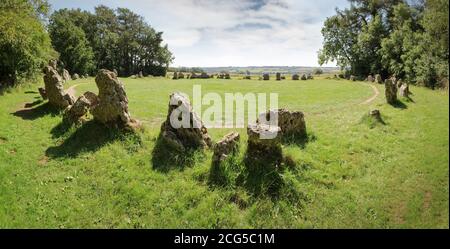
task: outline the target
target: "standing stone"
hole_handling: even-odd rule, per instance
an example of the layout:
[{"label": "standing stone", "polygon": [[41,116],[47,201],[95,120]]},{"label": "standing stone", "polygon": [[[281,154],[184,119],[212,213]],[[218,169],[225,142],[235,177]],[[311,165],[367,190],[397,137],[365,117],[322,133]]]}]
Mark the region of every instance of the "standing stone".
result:
[{"label": "standing stone", "polygon": [[99,89],[98,99],[98,103],[92,107],[91,113],[94,117],[94,119],[101,123],[118,127],[124,127],[135,128],[139,125],[138,121],[131,118],[128,109],[128,101],[125,90],[123,85],[116,76],[114,72],[103,69],[98,72],[98,73],[95,79],[96,84]]},{"label": "standing stone", "polygon": [[356,81],[356,77],[353,75],[351,75],[349,79],[351,81]]},{"label": "standing stone", "polygon": [[[280,135],[281,129],[276,126],[271,126],[263,124],[252,124],[247,127],[248,141],[246,157],[246,166],[254,169],[259,167],[263,164],[268,166],[275,170],[280,166],[283,159]],[[271,139],[263,139],[267,137],[271,137]]]},{"label": "standing stone", "polygon": [[78,74],[76,73],[72,76],[73,80],[76,80],[80,78]]},{"label": "standing stone", "polygon": [[173,77],[172,79],[175,80],[179,79],[178,78],[178,73],[176,72],[174,72]]},{"label": "standing stone", "polygon": [[116,77],[118,77],[118,71],[115,69],[113,69],[113,71]]},{"label": "standing stone", "polygon": [[48,99],[46,91],[44,88],[40,87],[41,88],[38,88],[39,93],[43,99],[43,100],[47,100]]},{"label": "standing stone", "polygon": [[312,74],[308,74],[307,79],[310,80],[311,79],[312,81],[313,77]]},{"label": "standing stone", "polygon": [[190,79],[195,79],[199,77],[196,73],[192,72],[194,73],[192,73],[191,72]]},{"label": "standing stone", "polygon": [[400,88],[403,84],[403,83],[402,79],[398,79],[396,83],[397,88],[400,89]]},{"label": "standing stone", "polygon": [[243,79],[250,80],[251,80],[251,76],[249,75],[245,75],[243,78]]},{"label": "standing stone", "polygon": [[281,130],[281,135],[284,137],[288,137],[303,138],[307,136],[306,128],[306,124],[304,118],[304,114],[299,111],[294,111],[292,112],[285,109],[278,109],[274,110],[270,110],[267,112],[260,114],[257,123],[260,124],[270,125],[274,125],[273,120],[277,119],[278,121],[277,125]]},{"label": "standing stone", "polygon": [[382,122],[381,114],[379,110],[375,109],[370,111],[369,112],[369,117],[370,117],[379,122]]},{"label": "standing stone", "polygon": [[85,75],[84,73],[84,78],[88,78],[89,76],[90,75],[86,73]]},{"label": "standing stone", "polygon": [[366,80],[369,82],[374,82],[375,80],[373,76],[371,75],[369,75]]},{"label": "standing stone", "polygon": [[73,96],[65,93],[63,85],[63,79],[58,73],[56,69],[56,60],[50,60],[49,65],[44,68],[44,74],[45,92],[49,101],[49,103],[59,108],[65,109],[68,106],[73,104],[75,100]]},{"label": "standing stone", "polygon": [[395,82],[394,83],[392,79],[387,79],[385,82],[385,95],[387,103],[391,104],[395,104],[397,100],[397,88]]},{"label": "standing stone", "polygon": [[407,98],[409,98],[409,85],[406,83],[402,83],[399,90],[400,92],[399,91],[400,96]]},{"label": "standing stone", "polygon": [[380,84],[382,84],[383,83],[382,78],[380,74],[376,74],[375,77],[375,81]]},{"label": "standing stone", "polygon": [[[212,146],[212,142],[209,136],[206,128],[201,120],[193,110],[188,98],[180,93],[176,92],[170,95],[169,108],[166,120],[161,127],[161,135],[164,140],[174,148],[177,150],[182,151],[188,148],[207,148]],[[185,127],[173,128],[170,118],[181,121],[185,118],[189,117],[189,127]],[[176,112],[181,110],[185,112]]]},{"label": "standing stone", "polygon": [[281,80],[281,75],[278,71],[276,74],[276,80],[279,81]]},{"label": "standing stone", "polygon": [[139,79],[140,78],[141,78],[145,77],[143,76],[143,72],[141,70],[138,74]]},{"label": "standing stone", "polygon": [[302,74],[301,79],[302,80],[307,80],[307,76],[304,74]]},{"label": "standing stone", "polygon": [[239,133],[235,132],[231,132],[223,137],[221,140],[214,145],[214,152],[212,160],[213,165],[217,165],[221,163],[220,162],[224,161],[227,157],[234,154],[238,151],[239,147],[240,136]]},{"label": "standing stone", "polygon": [[98,98],[94,93],[90,92],[86,92],[86,93],[78,98],[73,105],[68,108],[64,114],[63,121],[70,124],[78,124],[82,123],[87,120],[86,119],[86,115],[88,112],[90,107],[96,105],[98,102]]},{"label": "standing stone", "polygon": [[62,74],[63,80],[67,82],[67,81],[71,80],[71,77],[68,71],[69,70],[63,69],[63,73]]},{"label": "standing stone", "polygon": [[298,74],[293,74],[292,76],[292,80],[299,80],[299,78],[300,78]]},{"label": "standing stone", "polygon": [[185,77],[183,73],[181,72],[178,73],[178,78],[180,79],[184,79]]},{"label": "standing stone", "polygon": [[264,73],[263,76],[263,80],[269,80],[270,79],[270,75],[268,73]]}]

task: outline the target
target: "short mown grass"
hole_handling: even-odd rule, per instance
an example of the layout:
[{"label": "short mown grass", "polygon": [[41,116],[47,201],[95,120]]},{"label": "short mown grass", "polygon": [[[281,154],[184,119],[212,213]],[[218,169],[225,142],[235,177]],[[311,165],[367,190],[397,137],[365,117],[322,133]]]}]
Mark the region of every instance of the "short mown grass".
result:
[{"label": "short mown grass", "polygon": [[[449,99],[446,93],[411,86],[411,100],[400,99],[401,105],[392,106],[385,103],[383,85],[376,85],[381,94],[371,103],[361,104],[375,93],[368,83],[321,79],[299,81],[217,80],[173,80],[162,78],[145,78],[141,79],[123,79],[128,96],[131,115],[144,122],[144,130],[134,134],[108,129],[92,120],[79,127],[64,127],[61,113],[40,100],[36,85],[15,89],[0,97],[0,228],[449,228],[449,223],[449,127]],[[280,180],[274,193],[271,183],[247,172],[245,167],[246,135],[245,129],[208,129],[215,142],[232,130],[238,131],[241,136],[240,151],[220,170],[218,183],[211,180],[211,159],[212,151],[181,153],[170,151],[159,138],[159,128],[167,114],[168,96],[172,91],[180,91],[192,95],[193,84],[201,84],[203,93],[216,92],[223,96],[227,92],[279,93],[279,107],[305,112],[309,138],[301,143],[283,143],[283,150],[287,163],[275,178]],[[77,95],[87,90],[98,92],[93,78],[68,82],[66,88],[76,84]],[[375,125],[366,117],[370,109],[380,109],[384,125]]]}]

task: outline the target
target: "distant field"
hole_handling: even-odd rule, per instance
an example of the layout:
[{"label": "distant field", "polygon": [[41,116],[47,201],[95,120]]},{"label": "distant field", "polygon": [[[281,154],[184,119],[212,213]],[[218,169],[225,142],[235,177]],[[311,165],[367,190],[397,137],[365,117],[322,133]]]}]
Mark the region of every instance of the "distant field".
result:
[{"label": "distant field", "polygon": [[[90,121],[80,128],[66,131],[60,129],[61,116],[40,101],[36,85],[17,89],[0,97],[0,228],[251,228],[449,228],[449,139],[449,94],[411,86],[412,101],[402,100],[403,106],[394,107],[385,103],[384,86],[343,80],[330,80],[322,78],[304,81],[219,80],[172,80],[165,78],[122,79],[128,95],[131,115],[143,121],[145,130],[136,136],[116,137],[100,125]],[[285,170],[282,174],[285,185],[277,198],[256,194],[234,181],[225,187],[211,186],[208,181],[212,153],[207,150],[203,156],[200,152],[183,163],[171,154],[156,155],[155,148],[160,126],[167,114],[168,96],[172,91],[180,91],[191,95],[193,84],[201,84],[203,93],[216,92],[222,95],[227,92],[279,92],[279,106],[304,112],[310,140],[303,145],[285,144],[282,151],[294,159],[296,167]],[[237,130],[241,135],[241,150],[233,174],[239,174],[246,147],[246,129],[209,129],[209,133],[215,141],[231,130]],[[98,92],[93,78],[68,82],[66,88],[73,86],[78,95],[88,90]],[[374,107],[381,111],[386,124],[372,127],[360,120]]]}]

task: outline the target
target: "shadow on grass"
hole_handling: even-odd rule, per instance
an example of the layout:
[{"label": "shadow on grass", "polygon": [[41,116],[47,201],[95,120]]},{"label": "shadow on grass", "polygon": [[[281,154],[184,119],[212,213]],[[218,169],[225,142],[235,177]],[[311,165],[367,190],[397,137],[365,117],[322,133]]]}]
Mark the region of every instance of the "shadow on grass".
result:
[{"label": "shadow on grass", "polygon": [[152,157],[151,161],[154,169],[160,172],[168,173],[171,170],[183,170],[187,167],[192,167],[198,160],[204,156],[201,149],[197,150],[193,149],[178,150],[166,142],[164,138],[160,134],[157,139],[154,148],[152,152]]},{"label": "shadow on grass", "polygon": [[305,136],[300,136],[302,137],[296,136],[283,136],[282,139],[282,143],[286,145],[294,145],[299,147],[302,149],[304,149],[309,142],[313,142],[317,140],[317,138],[314,134],[310,133],[309,133]]},{"label": "shadow on grass", "polygon": [[406,109],[408,108],[406,104],[405,105],[402,101],[398,100],[397,100],[393,103],[389,105],[393,106],[395,108],[402,109]]},{"label": "shadow on grass", "polygon": [[23,93],[28,94],[39,94],[39,92],[35,91],[26,91]]},{"label": "shadow on grass", "polygon": [[[47,102],[47,103],[44,104],[31,109],[22,109],[10,114],[19,117],[25,120],[34,120],[44,116],[49,115],[55,116],[59,114],[60,110]],[[34,106],[42,102],[43,101],[35,101],[31,103],[27,103],[24,108],[27,108],[27,105]]]},{"label": "shadow on grass", "polygon": [[36,101],[29,103],[27,103],[23,106],[26,108],[30,108],[42,103],[44,101],[40,99],[41,100],[36,100]]},{"label": "shadow on grass", "polygon": [[[68,157],[76,157],[85,152],[95,152],[106,144],[116,140],[128,141],[130,144],[129,148],[140,146],[140,137],[136,134],[129,132],[125,132],[118,129],[109,128],[92,120],[85,123],[77,129],[66,139],[59,146],[49,147],[46,151],[46,155],[51,158]],[[69,127],[61,123],[52,130],[53,137],[61,136],[68,131]]]}]

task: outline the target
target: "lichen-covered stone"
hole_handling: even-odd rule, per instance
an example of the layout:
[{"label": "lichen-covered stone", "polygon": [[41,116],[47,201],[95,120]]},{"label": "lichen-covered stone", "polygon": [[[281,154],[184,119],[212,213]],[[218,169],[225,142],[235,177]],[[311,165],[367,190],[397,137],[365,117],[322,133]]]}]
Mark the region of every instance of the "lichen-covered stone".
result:
[{"label": "lichen-covered stone", "polygon": [[301,79],[302,80],[307,80],[307,76],[304,74],[302,74]]},{"label": "lichen-covered stone", "polygon": [[72,79],[75,80],[79,79],[80,77],[76,72],[74,75],[73,73]]},{"label": "lichen-covered stone", "polygon": [[49,63],[49,65],[44,68],[44,74],[45,92],[50,104],[59,108],[65,109],[70,105],[72,105],[75,101],[74,97],[68,93],[66,94],[64,90],[62,77],[58,73],[56,69],[56,63],[53,59]]},{"label": "lichen-covered stone", "polygon": [[376,74],[375,77],[375,81],[380,84],[384,83],[383,82],[382,78],[380,74]]},{"label": "lichen-covered stone", "polygon": [[41,88],[38,88],[39,93],[43,99],[43,100],[47,100],[48,99],[46,91],[44,88],[40,87]]},{"label": "lichen-covered stone", "polygon": [[121,127],[129,127],[134,128],[138,126],[139,122],[136,120],[132,119],[128,110],[128,99],[123,85],[116,76],[114,72],[103,69],[98,72],[95,81],[99,90],[98,99],[98,103],[92,106],[91,112],[94,117],[94,119],[103,124]]},{"label": "lichen-covered stone", "polygon": [[174,72],[172,79],[175,80],[179,79],[178,78],[178,73],[176,72]]},{"label": "lichen-covered stone", "polygon": [[293,74],[292,76],[292,80],[299,80],[300,78],[298,74]]},{"label": "lichen-covered stone", "polygon": [[356,81],[356,77],[353,75],[351,75],[349,79],[351,81]]},{"label": "lichen-covered stone", "polygon": [[276,74],[276,80],[279,81],[281,80],[281,75],[278,71]]},{"label": "lichen-covered stone", "polygon": [[263,124],[252,124],[247,127],[248,140],[246,156],[246,166],[255,169],[266,163],[275,169],[280,166],[283,159],[281,143],[281,136],[278,134],[282,131],[279,127],[275,126],[271,126]]},{"label": "lichen-covered stone", "polygon": [[387,103],[391,104],[395,104],[397,100],[397,87],[395,83],[392,79],[387,79],[385,82],[385,95]]},{"label": "lichen-covered stone", "polygon": [[[198,116],[192,109],[192,107],[187,97],[180,93],[176,92],[170,95],[169,108],[166,120],[161,127],[161,136],[166,142],[176,149],[181,151],[187,148],[207,148],[212,146],[212,142],[209,136],[206,128],[201,120]],[[189,118],[188,127],[182,127],[174,128],[171,120],[177,119],[180,121],[187,117]],[[183,110],[184,112],[176,112],[176,110]],[[185,112],[186,116],[182,116]]]},{"label": "lichen-covered stone", "polygon": [[69,72],[67,71],[69,70],[63,69],[63,71],[62,76],[63,80],[67,82],[67,81],[71,80],[71,77]]},{"label": "lichen-covered stone", "polygon": [[262,124],[270,125],[274,125],[273,120],[277,119],[277,124],[281,131],[281,135],[284,137],[288,137],[303,138],[307,136],[306,125],[303,112],[297,111],[289,111],[285,109],[278,109],[274,110],[269,110],[268,112],[260,114],[259,119],[258,117],[257,123]]},{"label": "lichen-covered stone", "polygon": [[373,76],[371,75],[369,75],[366,80],[369,82],[374,82],[375,80]]},{"label": "lichen-covered stone", "polygon": [[409,85],[406,83],[402,83],[399,90],[399,95],[403,97],[408,98],[410,93],[409,90]]},{"label": "lichen-covered stone", "polygon": [[263,80],[269,80],[270,79],[270,75],[268,73],[264,73],[263,76]]},{"label": "lichen-covered stone", "polygon": [[223,138],[214,145],[214,152],[212,160],[213,164],[220,164],[220,162],[224,161],[227,157],[234,154],[238,151],[239,147],[240,137],[239,133],[235,132],[231,132],[223,137]]}]

